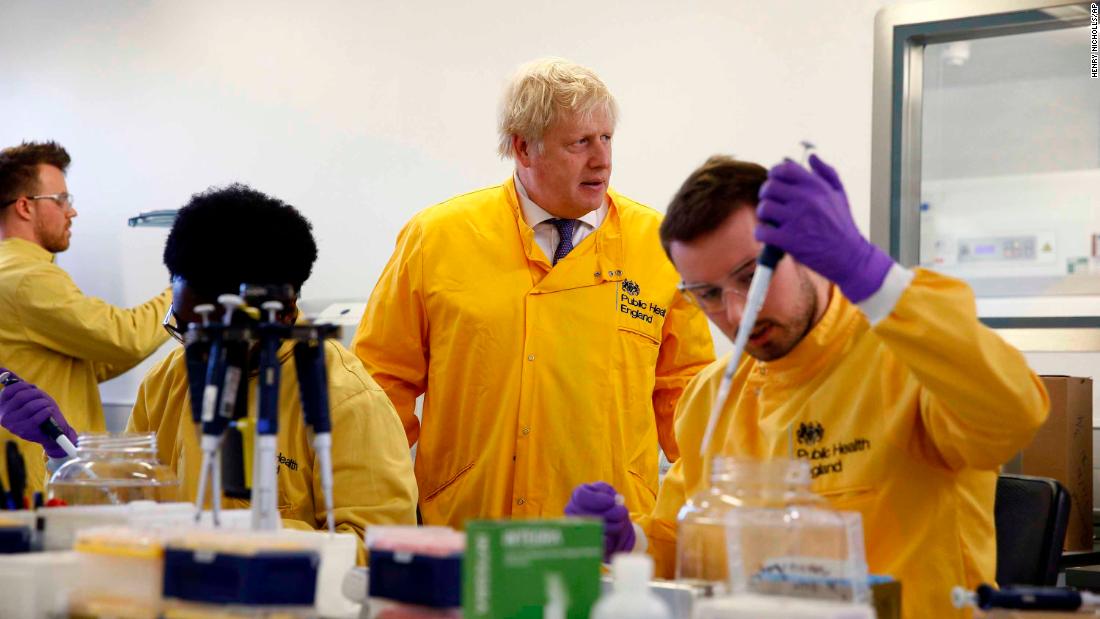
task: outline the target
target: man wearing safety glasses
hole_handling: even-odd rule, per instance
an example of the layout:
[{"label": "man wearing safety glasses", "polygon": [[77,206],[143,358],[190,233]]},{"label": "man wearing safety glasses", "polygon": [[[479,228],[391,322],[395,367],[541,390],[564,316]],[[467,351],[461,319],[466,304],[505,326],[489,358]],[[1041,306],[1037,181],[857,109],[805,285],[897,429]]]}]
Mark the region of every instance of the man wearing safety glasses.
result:
[{"label": "man wearing safety glasses", "polygon": [[[806,463],[813,490],[833,508],[861,513],[868,568],[874,573],[891,575],[902,582],[902,617],[970,617],[951,607],[949,593],[956,584],[971,588],[996,579],[994,494],[999,466],[1024,447],[1047,416],[1050,398],[1020,352],[978,321],[973,292],[964,282],[925,269],[905,269],[863,236],[852,219],[846,193],[837,172],[814,154],[807,168],[788,160],[772,168],[715,155],[689,176],[672,200],[661,228],[661,242],[685,283],[682,287],[723,334],[733,340],[743,318],[751,272],[766,243],[787,252],[778,264],[723,402],[716,401],[729,355],[701,371],[686,388],[676,411],[676,433],[682,455],[663,479],[653,513],[629,526],[608,483],[585,484],[575,491],[566,512],[605,518],[605,547],[613,551],[646,550],[653,556],[658,577],[674,576],[679,538],[677,516],[688,500],[706,487],[715,458],[729,456],[759,460],[795,458]],[[703,439],[715,413],[710,445]]]},{"label": "man wearing safety glasses", "polygon": [[[170,303],[170,291],[166,290],[148,302],[127,310],[83,294],[67,272],[55,263],[55,255],[69,248],[72,220],[76,215],[73,196],[68,190],[65,175],[71,156],[56,142],[27,142],[0,151],[0,365],[42,388],[56,400],[72,428],[64,427],[75,443],[75,432],[104,431],[106,426],[97,384],[126,372],[156,350],[168,337],[159,324]],[[0,429],[0,442],[15,439],[26,459],[28,491],[41,490],[46,479],[43,448],[35,442],[25,442]],[[19,389],[5,389],[0,399],[17,398]],[[49,456],[64,456],[59,450]]]}]

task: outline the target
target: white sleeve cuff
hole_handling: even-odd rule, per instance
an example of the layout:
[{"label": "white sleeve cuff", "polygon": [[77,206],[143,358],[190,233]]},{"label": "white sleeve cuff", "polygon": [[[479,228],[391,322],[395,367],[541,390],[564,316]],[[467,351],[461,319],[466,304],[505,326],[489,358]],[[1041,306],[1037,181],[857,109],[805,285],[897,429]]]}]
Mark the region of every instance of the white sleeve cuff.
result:
[{"label": "white sleeve cuff", "polygon": [[644,554],[648,548],[648,540],[642,528],[636,523],[631,522],[635,532],[635,543],[631,553]]},{"label": "white sleeve cuff", "polygon": [[873,294],[856,305],[866,317],[872,327],[876,325],[890,315],[901,296],[911,282],[914,276],[913,272],[895,263],[891,267],[879,289]]}]

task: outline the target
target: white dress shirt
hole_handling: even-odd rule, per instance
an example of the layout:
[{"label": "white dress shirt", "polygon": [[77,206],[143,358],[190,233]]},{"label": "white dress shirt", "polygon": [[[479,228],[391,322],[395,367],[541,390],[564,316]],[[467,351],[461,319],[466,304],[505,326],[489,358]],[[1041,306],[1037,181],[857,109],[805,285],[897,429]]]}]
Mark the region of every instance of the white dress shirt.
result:
[{"label": "white dress shirt", "polygon": [[[517,174],[514,173],[514,180],[519,198],[522,213],[526,222],[534,231],[534,240],[548,258],[553,262],[553,258],[560,240],[560,235],[557,227],[549,221],[557,217],[547,212],[530,199]],[[600,207],[577,219],[577,223],[574,227],[572,240],[574,248],[590,234],[601,225],[606,216],[609,207],[606,195]]]}]

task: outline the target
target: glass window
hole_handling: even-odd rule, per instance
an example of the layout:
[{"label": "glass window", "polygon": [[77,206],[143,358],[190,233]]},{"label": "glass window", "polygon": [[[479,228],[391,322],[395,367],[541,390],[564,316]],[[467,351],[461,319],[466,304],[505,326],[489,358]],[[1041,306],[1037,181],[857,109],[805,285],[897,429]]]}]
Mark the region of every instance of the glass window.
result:
[{"label": "glass window", "polygon": [[924,52],[921,110],[919,264],[968,280],[978,297],[982,316],[1079,316],[1100,314],[1100,81],[1091,77],[1089,27],[1082,26],[926,45]]}]

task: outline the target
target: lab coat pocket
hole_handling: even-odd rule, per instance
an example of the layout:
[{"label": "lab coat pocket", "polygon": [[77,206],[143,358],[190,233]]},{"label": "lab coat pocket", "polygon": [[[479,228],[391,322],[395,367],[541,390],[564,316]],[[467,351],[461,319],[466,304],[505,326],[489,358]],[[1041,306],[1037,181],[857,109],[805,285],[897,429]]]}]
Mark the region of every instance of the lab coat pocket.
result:
[{"label": "lab coat pocket", "polygon": [[832,489],[822,489],[817,491],[828,503],[831,508],[838,510],[864,512],[874,503],[878,496],[878,489],[870,485],[862,485]]},{"label": "lab coat pocket", "polygon": [[645,343],[659,348],[660,342],[659,337],[648,331],[629,326],[620,325],[618,328],[621,336],[629,338],[636,338],[641,343]]},{"label": "lab coat pocket", "polygon": [[470,462],[448,479],[431,490],[426,493],[423,499],[424,503],[432,502],[441,493],[453,485],[472,468],[474,463]]}]

